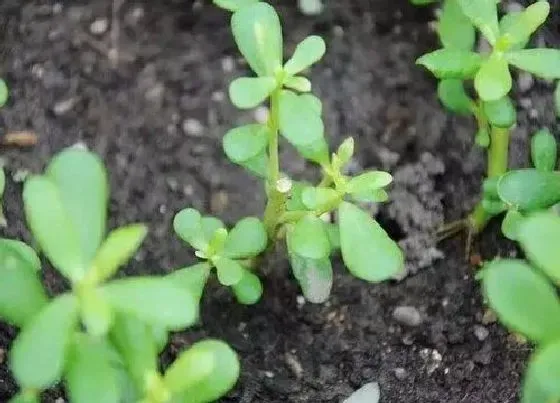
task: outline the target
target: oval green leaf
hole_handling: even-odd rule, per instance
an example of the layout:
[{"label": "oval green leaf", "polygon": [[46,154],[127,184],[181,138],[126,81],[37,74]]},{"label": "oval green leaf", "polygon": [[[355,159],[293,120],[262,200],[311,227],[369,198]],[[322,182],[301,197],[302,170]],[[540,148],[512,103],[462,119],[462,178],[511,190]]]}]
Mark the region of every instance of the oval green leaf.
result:
[{"label": "oval green leaf", "polygon": [[311,81],[304,77],[298,76],[290,76],[285,79],[284,83],[283,83],[285,87],[292,89],[299,92],[307,92],[311,91],[312,86]]},{"label": "oval green leaf", "polygon": [[225,286],[231,286],[237,284],[242,278],[245,270],[241,264],[235,260],[224,257],[219,257],[213,260],[213,262],[216,267],[217,271],[217,276],[220,283]]},{"label": "oval green leaf", "polygon": [[40,394],[35,391],[32,390],[28,391],[23,391],[19,393],[8,401],[8,403],[41,403],[39,399],[39,395]]},{"label": "oval green leaf", "polygon": [[77,281],[83,277],[86,271],[87,263],[79,241],[78,233],[69,215],[64,207],[59,193],[52,181],[44,177],[35,176],[28,179],[24,186],[23,196],[25,212],[28,225],[41,248],[51,262],[64,276],[73,281]]},{"label": "oval green leaf", "polygon": [[487,101],[482,103],[484,113],[492,126],[503,128],[511,128],[517,121],[517,113],[514,105],[509,96],[505,96],[495,101]]},{"label": "oval green leaf", "polygon": [[320,117],[312,107],[307,98],[301,98],[291,91],[282,91],[280,96],[279,107],[279,124],[282,135],[294,146],[306,146],[323,139],[324,129],[323,123]]},{"label": "oval green leaf", "polygon": [[508,62],[518,68],[545,79],[560,79],[560,50],[558,49],[534,48],[536,49],[525,49],[506,53],[505,58],[506,56]]},{"label": "oval green leaf", "polygon": [[560,336],[560,301],[554,288],[548,280],[523,261],[511,259],[497,259],[485,265],[482,275],[483,287],[484,292],[490,306],[496,313],[502,322],[512,329],[539,343],[555,340]]},{"label": "oval green leaf", "polygon": [[326,47],[324,40],[321,37],[314,35],[306,37],[302,42],[300,42],[297,46],[291,59],[287,61],[284,67],[284,71],[289,75],[295,75],[306,69],[321,59],[325,53]]},{"label": "oval green leaf", "polygon": [[342,200],[341,195],[335,190],[331,188],[317,187],[308,186],[302,189],[301,199],[306,209],[313,210],[320,212],[327,210],[335,209],[340,201]]},{"label": "oval green leaf", "polygon": [[84,334],[81,334],[76,337],[69,355],[70,357],[65,372],[65,378],[69,397],[72,402],[89,403],[119,403],[121,398],[118,383],[118,374],[111,364],[111,357],[108,352],[106,347],[100,340],[96,340]]},{"label": "oval green leaf", "polygon": [[372,282],[378,282],[396,277],[404,270],[404,256],[397,244],[392,240],[381,226],[368,214],[351,203],[342,202],[338,210],[341,250],[343,259],[349,271],[355,276],[361,279]]},{"label": "oval green leaf", "polygon": [[530,360],[527,370],[524,377],[521,403],[554,402],[560,400],[560,384],[557,379],[560,379],[560,340],[545,346],[538,350]]},{"label": "oval green leaf", "polygon": [[250,305],[254,304],[259,301],[261,297],[263,292],[263,288],[262,284],[260,280],[256,275],[252,273],[247,270],[245,270],[242,278],[239,282],[232,286],[232,290],[238,302],[245,305]]},{"label": "oval green leaf", "polygon": [[556,167],[557,161],[557,143],[555,138],[548,129],[544,128],[536,132],[531,139],[531,155],[533,164],[535,168],[541,171],[552,171]]},{"label": "oval green leaf", "polygon": [[438,32],[441,43],[446,48],[465,50],[471,50],[475,44],[476,34],[475,29],[470,20],[466,17],[458,3],[457,0],[447,0],[443,2],[442,11],[438,23]]},{"label": "oval green leaf", "polygon": [[241,8],[232,15],[231,26],[235,40],[241,53],[247,61],[252,70],[260,76],[274,76],[281,67],[282,63],[283,42],[282,31],[279,18],[273,7],[266,3],[259,2]]},{"label": "oval green leaf", "polygon": [[114,315],[112,308],[98,288],[93,287],[84,290],[80,295],[80,311],[83,324],[90,335],[95,336],[103,336],[107,334],[113,321]]},{"label": "oval green leaf", "polygon": [[464,50],[443,48],[424,55],[417,60],[416,63],[422,65],[431,72],[439,79],[468,79],[473,77],[481,67],[482,57],[478,54],[474,52]]},{"label": "oval green leaf", "polygon": [[26,389],[45,389],[54,385],[61,378],[67,357],[67,351],[72,339],[78,320],[78,306],[77,301],[72,295],[64,295],[55,299],[29,321],[14,342],[10,354],[10,367],[19,385]]},{"label": "oval green leaf", "polygon": [[512,88],[512,80],[506,60],[500,57],[491,57],[484,62],[475,77],[475,88],[480,98],[484,101],[496,101],[506,96]]},{"label": "oval green leaf", "polygon": [[255,257],[265,250],[268,240],[266,230],[263,223],[257,218],[253,217],[248,217],[241,220],[233,227],[229,233],[225,243],[223,252],[226,257],[234,259],[241,259]]},{"label": "oval green leaf", "polygon": [[166,276],[174,285],[187,289],[195,299],[197,305],[196,308],[197,314],[199,311],[200,300],[210,273],[211,266],[207,263],[200,263],[195,265],[177,270]]},{"label": "oval green leaf", "polygon": [[496,1],[494,0],[457,0],[464,14],[471,22],[474,26],[478,28],[488,41],[490,44],[494,45],[499,37],[500,33],[498,21]]},{"label": "oval green leaf", "polygon": [[9,97],[9,89],[6,83],[3,79],[0,79],[0,107],[4,106],[6,103]]},{"label": "oval green leaf", "polygon": [[372,191],[378,190],[383,188],[387,186],[392,182],[393,178],[389,173],[382,171],[369,171],[352,178],[348,183],[348,193],[353,194],[359,194]]},{"label": "oval green leaf", "polygon": [[473,101],[467,94],[464,87],[463,81],[459,79],[446,79],[439,81],[437,90],[439,99],[446,108],[455,113],[463,115],[471,115],[473,108]]},{"label": "oval green leaf", "polygon": [[187,327],[193,324],[197,318],[196,303],[194,298],[189,291],[172,284],[164,278],[147,277],[143,278],[131,278],[116,280],[109,284],[105,285],[102,289],[106,297],[111,304],[116,310],[125,314],[135,315],[148,324],[162,326],[173,330]]},{"label": "oval green leaf", "polygon": [[524,11],[512,13],[505,15],[500,22],[500,27],[501,35],[500,42],[504,41],[507,49],[520,45],[522,49],[528,41],[530,37],[546,20],[550,11],[550,6],[548,1],[538,1],[528,6]]},{"label": "oval green leaf", "polygon": [[202,216],[197,210],[190,208],[185,208],[175,215],[173,222],[173,227],[176,234],[184,241],[190,244],[193,248],[204,251],[208,248],[208,241],[202,225]]},{"label": "oval green leaf", "polygon": [[229,87],[229,95],[232,102],[235,106],[241,109],[250,109],[257,106],[267,99],[276,86],[276,80],[271,77],[259,77],[255,78],[244,77],[234,80]]},{"label": "oval green leaf", "polygon": [[21,242],[2,239],[0,241],[0,317],[4,320],[12,324],[20,327],[27,323],[33,316],[46,306],[48,299],[39,277],[37,264],[40,265],[37,257],[32,250],[28,251],[29,247]]},{"label": "oval green leaf", "polygon": [[306,300],[312,303],[323,303],[329,298],[333,281],[333,274],[331,262],[328,258],[318,259],[311,259],[300,256],[294,253],[289,253],[292,271],[300,286],[303,294]]},{"label": "oval green leaf", "polygon": [[317,97],[311,94],[302,94],[298,97],[302,100],[307,104],[309,108],[313,110],[316,114],[320,116],[322,113],[322,104],[321,100]]},{"label": "oval green leaf", "polygon": [[319,218],[312,215],[308,215],[296,222],[291,230],[288,231],[287,238],[288,248],[294,253],[302,257],[310,259],[323,259],[328,257],[330,253],[330,244],[326,230],[324,221]]},{"label": "oval green leaf", "polygon": [[532,211],[549,208],[560,201],[560,172],[554,172],[540,171],[536,169],[522,169],[509,171],[501,177],[498,183],[498,194],[501,200],[510,206],[521,211]]},{"label": "oval green leaf", "polygon": [[269,136],[269,128],[265,125],[255,124],[235,128],[227,132],[223,140],[223,148],[228,158],[233,162],[240,164],[249,160],[255,157],[263,152],[267,145]]},{"label": "oval green leaf", "polygon": [[521,213],[513,209],[507,210],[507,212],[502,222],[501,227],[502,232],[506,238],[512,240],[516,240],[518,235],[519,228],[524,217]]},{"label": "oval green leaf", "polygon": [[56,185],[63,205],[77,233],[86,264],[91,263],[105,235],[109,189],[107,174],[103,163],[97,155],[89,151],[76,148],[68,148],[55,156],[47,167],[46,176]]}]

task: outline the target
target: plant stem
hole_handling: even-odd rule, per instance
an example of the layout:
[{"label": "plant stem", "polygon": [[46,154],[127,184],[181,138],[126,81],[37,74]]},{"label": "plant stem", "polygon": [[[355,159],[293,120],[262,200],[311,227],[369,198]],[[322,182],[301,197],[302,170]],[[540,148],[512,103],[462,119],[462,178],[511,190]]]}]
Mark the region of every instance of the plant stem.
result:
[{"label": "plant stem", "polygon": [[[504,128],[492,127],[490,135],[490,142],[488,154],[487,179],[500,176],[507,172],[509,151],[509,141],[510,133],[509,129]],[[488,222],[494,215],[487,212],[482,205],[482,201],[480,201],[468,218],[469,225],[470,229],[474,234],[478,233],[484,229]]]},{"label": "plant stem", "polygon": [[270,112],[267,124],[270,132],[268,142],[268,177],[266,185],[267,203],[264,214],[264,224],[270,241],[274,241],[279,221],[279,217],[285,211],[286,194],[279,191],[277,185],[280,178],[279,151],[278,136],[279,138],[279,102],[281,87],[279,87],[271,94],[270,101]]}]

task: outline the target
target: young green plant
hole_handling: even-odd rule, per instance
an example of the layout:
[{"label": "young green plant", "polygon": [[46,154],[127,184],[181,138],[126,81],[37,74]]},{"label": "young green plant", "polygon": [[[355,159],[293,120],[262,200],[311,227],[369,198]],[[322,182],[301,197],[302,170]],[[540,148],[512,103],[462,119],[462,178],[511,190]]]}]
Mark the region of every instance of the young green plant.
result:
[{"label": "young green plant", "polygon": [[[311,81],[301,74],[323,57],[326,47],[323,38],[311,35],[298,44],[292,57],[284,63],[282,29],[279,16],[270,4],[254,0],[214,0],[217,5],[233,12],[230,25],[239,50],[256,76],[237,78],[229,87],[230,100],[241,109],[254,108],[267,101],[269,105],[269,116],[266,124],[253,123],[232,129],[224,135],[223,146],[227,158],[263,179],[267,201],[262,221],[256,218],[244,218],[229,231],[218,219],[203,216],[195,210],[185,209],[177,214],[174,223],[175,232],[196,250],[196,255],[205,260],[206,271],[215,268],[221,284],[231,287],[240,303],[254,303],[260,298],[262,287],[260,280],[252,271],[259,262],[258,257],[281,239],[285,238],[293,272],[309,302],[323,302],[328,298],[332,284],[331,254],[340,248],[345,265],[354,276],[372,282],[378,282],[398,276],[404,265],[402,252],[375,220],[356,204],[363,202],[383,202],[389,198],[384,188],[393,180],[387,172],[371,171],[352,177],[345,175],[343,170],[354,154],[354,142],[350,137],[330,156],[324,133],[321,101],[311,93]],[[323,177],[318,185],[295,181],[282,172],[279,156],[280,140],[294,147],[303,158],[320,166]],[[323,218],[335,211],[337,215],[337,224],[328,222]]]},{"label": "young green plant", "polygon": [[180,355],[164,373],[159,371],[158,354],[167,343],[168,333],[193,325],[198,317],[198,298],[195,279],[183,279],[179,283],[175,276],[130,277],[110,280],[134,254],[147,234],[146,225],[134,224],[118,228],[106,234],[109,189],[106,171],[100,159],[84,149],[69,148],[54,157],[42,175],[35,175],[26,180],[23,193],[25,213],[33,238],[53,266],[69,282],[70,290],[52,298],[48,296],[40,281],[41,263],[35,251],[21,241],[0,239],[0,318],[21,329],[10,350],[9,365],[21,390],[10,403],[38,403],[41,391],[63,380],[71,403],[126,403],[211,402],[225,394],[236,382],[239,370],[238,357],[225,343],[215,340],[206,340],[195,344]]},{"label": "young green plant", "polygon": [[[496,0],[446,0],[438,24],[438,31],[443,47],[419,58],[417,62],[429,70],[439,79],[438,94],[441,101],[446,108],[456,113],[474,116],[478,125],[475,142],[480,146],[488,149],[486,179],[496,179],[507,171],[510,130],[516,124],[516,110],[509,95],[512,85],[510,66],[545,79],[560,79],[560,50],[543,48],[525,49],[531,36],[546,19],[550,11],[548,1],[538,1],[522,11],[511,12],[498,19]],[[491,207],[492,196],[483,192],[482,199],[468,218],[445,228],[443,232],[444,237],[467,226],[470,235],[480,232],[491,218],[497,214]],[[473,25],[491,46],[490,53],[478,53],[472,50],[474,39]],[[469,95],[465,84],[473,84],[475,97]]]}]

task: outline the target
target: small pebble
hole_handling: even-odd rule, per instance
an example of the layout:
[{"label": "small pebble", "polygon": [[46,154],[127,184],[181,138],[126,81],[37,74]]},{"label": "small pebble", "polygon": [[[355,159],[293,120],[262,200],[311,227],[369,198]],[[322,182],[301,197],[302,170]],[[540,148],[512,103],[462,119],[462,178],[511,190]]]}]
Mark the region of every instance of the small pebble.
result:
[{"label": "small pebble", "polygon": [[221,61],[222,70],[227,73],[229,73],[233,71],[235,66],[235,63],[233,58],[231,57],[224,57]]},{"label": "small pebble", "polygon": [[487,328],[483,326],[479,325],[475,325],[473,329],[473,332],[475,336],[479,341],[483,341],[489,336],[489,332]]},{"label": "small pebble", "polygon": [[393,312],[393,319],[399,323],[403,325],[414,327],[418,326],[422,323],[422,319],[420,314],[418,310],[414,307],[410,306],[400,306],[395,308]]},{"label": "small pebble", "polygon": [[518,88],[520,92],[524,93],[528,91],[533,87],[534,81],[533,77],[530,73],[524,72],[520,72],[518,76],[517,83]]},{"label": "small pebble", "polygon": [[274,373],[271,371],[265,371],[264,373],[267,378],[272,378],[274,377]]},{"label": "small pebble", "polygon": [[394,370],[394,374],[397,379],[399,380],[403,380],[407,377],[407,373],[405,369],[403,368],[395,368]]},{"label": "small pebble", "polygon": [[182,124],[182,128],[185,134],[190,135],[188,136],[198,137],[202,136],[202,135],[204,131],[204,127],[200,121],[196,119],[190,118],[188,118],[184,120]]},{"label": "small pebble", "polygon": [[99,18],[90,24],[90,32],[95,35],[100,35],[104,34],[107,30],[109,26],[109,24],[108,19],[104,18]]},{"label": "small pebble", "polygon": [[54,114],[58,116],[61,116],[66,114],[72,110],[76,104],[77,102],[77,98],[73,97],[58,102],[54,105],[53,110]]}]

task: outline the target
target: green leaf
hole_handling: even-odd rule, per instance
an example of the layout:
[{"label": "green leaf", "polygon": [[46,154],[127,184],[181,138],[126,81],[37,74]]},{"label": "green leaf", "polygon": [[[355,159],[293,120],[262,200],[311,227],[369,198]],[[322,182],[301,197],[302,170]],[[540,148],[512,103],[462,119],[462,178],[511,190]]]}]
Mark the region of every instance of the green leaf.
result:
[{"label": "green leaf", "polygon": [[412,4],[419,6],[423,6],[431,4],[436,2],[438,0],[410,0]]},{"label": "green leaf", "polygon": [[522,403],[549,402],[554,402],[560,400],[560,384],[557,379],[560,379],[560,342],[558,340],[550,344],[542,347],[532,356],[529,362],[527,370],[524,377],[522,395]]},{"label": "green leaf", "polygon": [[445,48],[449,48],[463,50],[471,50],[475,43],[476,36],[475,29],[470,20],[466,17],[458,3],[457,0],[444,0],[442,10],[438,23],[438,31],[441,43]]},{"label": "green leaf", "polygon": [[232,290],[238,302],[245,305],[251,305],[259,301],[262,295],[263,291],[262,284],[260,280],[256,275],[252,273],[245,269],[241,280],[237,283],[232,286]]},{"label": "green leaf", "polygon": [[0,239],[0,316],[3,320],[20,327],[24,325],[47,304],[48,299],[38,275],[38,267],[35,265],[40,265],[34,252],[27,252],[27,245],[17,241]]},{"label": "green leaf", "polygon": [[557,143],[555,138],[548,129],[544,128],[534,134],[531,139],[531,155],[533,164],[538,170],[545,171],[552,171],[556,167],[557,161]]},{"label": "green leaf", "polygon": [[322,113],[322,104],[321,100],[317,97],[311,94],[302,94],[298,97],[302,100],[307,104],[309,108],[313,110],[316,114],[320,116]]},{"label": "green leaf", "polygon": [[233,14],[231,25],[235,40],[241,53],[247,61],[252,70],[260,76],[273,76],[280,70],[283,58],[282,55],[283,48],[282,31],[279,18],[273,7],[265,3],[259,2],[241,8]]},{"label": "green leaf", "polygon": [[202,216],[197,210],[190,208],[186,208],[177,213],[174,218],[173,225],[174,231],[181,239],[190,244],[193,248],[204,251],[208,248],[208,240],[202,226]]},{"label": "green leaf", "polygon": [[250,172],[260,178],[266,179],[268,174],[268,156],[263,148],[260,154],[252,158],[238,164],[246,168]]},{"label": "green leaf", "polygon": [[507,206],[506,205],[503,201],[499,200],[483,198],[481,203],[484,210],[491,215],[497,215],[507,210]]},{"label": "green leaf", "polygon": [[500,34],[498,20],[496,2],[495,0],[457,0],[463,12],[475,27],[476,26],[485,37],[490,44],[494,45]]},{"label": "green leaf", "polygon": [[149,324],[162,326],[173,330],[187,327],[193,324],[197,319],[196,304],[195,300],[188,290],[184,290],[172,284],[164,278],[154,277],[141,277],[116,280],[106,285],[102,289],[112,306],[117,310],[125,314],[134,315]]},{"label": "green leaf", "polygon": [[[194,344],[175,361],[165,375],[164,382],[173,392],[178,393],[182,396],[181,402],[202,403],[216,401],[234,387],[239,376],[240,368],[239,360],[236,353],[225,343],[218,340],[208,339]],[[201,369],[197,367],[197,362]]]},{"label": "green leaf", "polygon": [[477,53],[470,51],[449,48],[443,48],[424,55],[417,60],[416,63],[422,65],[431,72],[439,79],[468,79],[473,77],[481,67],[482,57]]},{"label": "green leaf", "polygon": [[527,43],[530,37],[546,20],[550,11],[550,6],[548,1],[537,1],[529,6],[521,12],[513,13],[509,14],[500,21],[500,27],[501,35],[500,42],[504,41],[508,49],[519,44],[524,45]]},{"label": "green leaf", "polygon": [[484,267],[482,276],[484,292],[490,306],[496,313],[501,321],[510,328],[526,336],[530,339],[539,343],[557,340],[560,335],[560,301],[553,286],[545,277],[538,273],[523,261],[510,259],[498,259],[489,263]]},{"label": "green leaf", "polygon": [[217,6],[224,9],[234,12],[248,5],[250,5],[254,3],[256,3],[260,0],[213,0],[213,3]]},{"label": "green leaf", "polygon": [[509,96],[505,96],[495,101],[487,101],[482,104],[484,112],[489,122],[493,126],[503,128],[510,128],[517,122],[517,112]]},{"label": "green leaf", "polygon": [[8,99],[9,95],[9,89],[6,83],[3,79],[0,79],[0,107],[4,106],[6,103]]},{"label": "green leaf", "polygon": [[389,200],[389,196],[387,192],[383,189],[375,189],[371,190],[367,190],[363,192],[359,192],[352,194],[352,200],[359,202],[370,203],[381,203],[385,202]]},{"label": "green leaf", "polygon": [[554,282],[560,282],[560,250],[557,243],[560,239],[560,217],[553,213],[547,212],[540,212],[529,217],[523,221],[519,227],[518,234],[518,240],[530,261],[545,272]]},{"label": "green leaf", "polygon": [[223,148],[228,158],[234,162],[240,164],[253,158],[262,153],[265,149],[267,145],[270,131],[266,125],[256,124],[252,124],[232,129],[225,134],[223,141]]},{"label": "green leaf", "polygon": [[26,217],[28,225],[32,232],[34,237],[46,255],[55,267],[66,277],[74,281],[81,279],[86,271],[86,259],[83,254],[77,233],[68,213],[64,208],[60,195],[55,185],[48,178],[36,176],[28,179],[24,185],[23,196]]},{"label": "green leaf", "polygon": [[300,155],[307,160],[314,162],[321,165],[328,163],[329,159],[329,151],[328,146],[323,136],[317,140],[309,144],[295,146],[295,147]]},{"label": "green leaf", "polygon": [[463,115],[472,115],[472,109],[473,101],[466,93],[462,80],[458,79],[445,79],[438,82],[438,96],[443,105],[452,112]]},{"label": "green leaf", "polygon": [[484,62],[475,77],[475,88],[480,98],[484,101],[495,101],[506,96],[509,92],[512,86],[512,80],[506,60],[500,57],[491,57]]},{"label": "green leaf", "polygon": [[306,209],[318,211],[330,210],[336,208],[342,199],[340,194],[335,190],[331,188],[315,187],[308,186],[303,189],[302,188],[301,199]]},{"label": "green leaf", "polygon": [[65,379],[70,400],[74,402],[87,403],[120,403],[121,394],[118,385],[118,376],[117,371],[111,366],[111,358],[102,342],[84,334],[80,334],[75,338],[73,347],[70,354],[70,358],[65,371]]},{"label": "green leaf", "polygon": [[556,88],[554,94],[554,101],[556,113],[557,117],[560,117],[560,81],[558,81],[556,85]]},{"label": "green leaf", "polygon": [[241,264],[234,260],[224,257],[219,257],[213,260],[214,265],[216,266],[218,279],[221,284],[225,286],[231,286],[237,284],[242,278],[245,270]]},{"label": "green leaf", "polygon": [[0,202],[2,198],[5,190],[6,179],[5,176],[4,168],[1,166],[0,167]]},{"label": "green leaf", "polygon": [[223,252],[226,257],[234,259],[240,259],[254,257],[264,251],[267,245],[268,240],[266,230],[262,222],[258,219],[254,217],[248,217],[241,220],[232,228],[227,237]]},{"label": "green leaf", "polygon": [[309,102],[309,98],[302,98],[290,91],[282,91],[280,96],[279,107],[279,124],[282,135],[292,144],[297,147],[300,146],[307,146],[323,138],[324,128],[323,123],[320,117],[313,108]]},{"label": "green leaf", "polygon": [[353,194],[358,194],[362,193],[381,189],[389,185],[392,181],[392,177],[389,173],[382,171],[371,171],[359,175],[351,179],[348,183],[348,193]]},{"label": "green leaf", "polygon": [[125,365],[135,384],[137,389],[144,390],[146,375],[157,371],[158,360],[156,344],[150,327],[141,321],[134,315],[117,314],[114,324],[111,329],[111,342],[116,348],[123,359]]},{"label": "green leaf", "polygon": [[341,143],[336,153],[341,164],[347,164],[351,159],[354,154],[354,140],[352,137],[348,137]]},{"label": "green leaf", "polygon": [[521,211],[531,211],[548,208],[560,201],[560,172],[553,172],[539,171],[535,169],[521,169],[510,171],[503,175],[498,182],[498,194],[501,200],[510,206]]},{"label": "green leaf", "polygon": [[104,281],[112,276],[117,272],[118,268],[127,262],[133,256],[140,246],[147,234],[148,228],[142,224],[133,224],[124,227],[118,228],[110,232],[107,238],[102,244],[97,253],[94,259],[92,269],[95,274],[95,278],[100,282]]},{"label": "green leaf", "polygon": [[402,251],[377,222],[372,219],[370,215],[348,202],[342,202],[339,208],[338,213],[342,257],[349,271],[355,276],[366,281],[377,282],[393,278],[399,275],[404,268],[404,259]]},{"label": "green leaf", "polygon": [[228,235],[228,231],[224,228],[220,228],[215,231],[213,235],[210,239],[209,246],[207,252],[208,256],[210,257],[220,253],[223,249]]},{"label": "green leaf", "polygon": [[312,215],[307,215],[296,223],[287,235],[287,241],[289,249],[299,256],[310,259],[320,259],[327,258],[330,253],[330,244],[324,222],[319,218]]},{"label": "green leaf", "polygon": [[83,290],[80,294],[80,311],[82,321],[88,333],[89,334],[95,336],[105,336],[109,330],[114,318],[114,313],[108,301],[98,288],[91,287],[93,288]]},{"label": "green leaf", "polygon": [[257,106],[267,99],[276,86],[276,80],[272,77],[259,77],[255,78],[244,77],[234,80],[229,87],[229,95],[231,100],[234,105],[241,109],[249,109]]},{"label": "green leaf", "polygon": [[502,222],[501,227],[502,232],[504,236],[511,240],[516,240],[520,225],[524,218],[522,214],[516,210],[511,209],[507,211],[507,212]]},{"label": "green leaf", "polygon": [[484,179],[482,187],[483,193],[484,198],[493,199],[495,200],[500,198],[499,197],[497,192],[497,188],[500,177],[492,177]]},{"label": "green leaf", "polygon": [[61,377],[66,361],[68,348],[78,322],[78,306],[77,301],[72,295],[64,295],[55,299],[29,321],[15,340],[10,353],[10,367],[19,385],[26,389],[45,389],[54,385]]},{"label": "green leaf", "polygon": [[290,253],[290,260],[293,273],[301,288],[304,296],[310,303],[324,303],[328,298],[331,291],[333,280],[333,275],[331,263],[328,257],[319,260],[306,258],[298,255],[294,253]]},{"label": "green leaf", "polygon": [[290,76],[285,79],[284,84],[285,87],[301,92],[307,92],[311,91],[312,86],[310,81],[307,78],[299,76]]},{"label": "green leaf", "polygon": [[552,49],[538,48],[536,49],[526,49],[514,51],[504,54],[508,62],[518,68],[545,79],[560,79],[560,49]]},{"label": "green leaf", "polygon": [[292,57],[284,66],[284,71],[289,75],[295,75],[306,69],[321,59],[325,53],[326,47],[324,40],[318,36],[313,35],[308,37],[298,44]]},{"label": "green leaf", "polygon": [[97,155],[86,150],[74,148],[68,148],[55,156],[51,161],[46,171],[46,176],[56,185],[63,205],[77,233],[86,264],[90,264],[96,254],[97,250],[105,236],[109,190],[107,174],[103,163]]},{"label": "green leaf", "polygon": [[485,148],[489,147],[490,141],[490,137],[489,132],[487,128],[480,128],[477,132],[475,136],[475,143],[479,146]]},{"label": "green leaf", "polygon": [[326,223],[326,228],[330,244],[331,244],[331,250],[336,250],[340,249],[340,233],[338,225],[334,223]]},{"label": "green leaf", "polygon": [[208,263],[200,263],[192,266],[180,269],[173,272],[166,276],[174,285],[187,289],[195,299],[196,303],[196,311],[199,312],[199,304],[207,281],[209,276],[211,267]]},{"label": "green leaf", "polygon": [[23,391],[19,393],[8,401],[8,403],[40,403],[39,396],[39,394],[35,391],[29,390],[31,391]]}]

